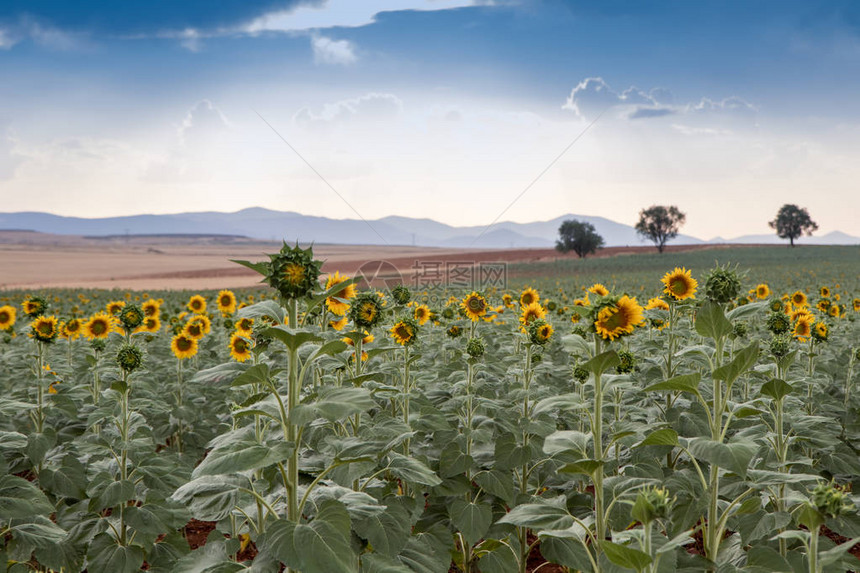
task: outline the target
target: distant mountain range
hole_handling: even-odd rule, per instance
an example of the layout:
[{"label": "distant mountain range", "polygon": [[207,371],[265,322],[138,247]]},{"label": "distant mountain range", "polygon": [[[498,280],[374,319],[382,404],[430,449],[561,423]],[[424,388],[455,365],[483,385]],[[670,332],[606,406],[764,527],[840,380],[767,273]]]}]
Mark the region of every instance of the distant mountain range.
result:
[{"label": "distant mountain range", "polygon": [[[202,212],[161,215],[141,215],[92,219],[60,216],[41,212],[0,213],[0,230],[8,229],[29,230],[48,233],[89,236],[175,234],[236,235],[257,239],[342,244],[379,244],[474,248],[545,248],[554,246],[560,224],[565,220],[574,219],[591,223],[605,240],[606,246],[631,246],[648,244],[637,235],[634,228],[602,217],[569,214],[546,221],[529,223],[499,222],[488,229],[482,226],[455,227],[429,219],[392,216],[370,221],[358,219],[334,219],[254,207],[232,213]],[[679,235],[671,244],[734,243],[785,243],[773,234],[763,235],[748,235],[727,239],[719,237],[706,241],[687,235]],[[860,238],[837,231],[818,237],[802,237],[799,244],[860,244]]]}]

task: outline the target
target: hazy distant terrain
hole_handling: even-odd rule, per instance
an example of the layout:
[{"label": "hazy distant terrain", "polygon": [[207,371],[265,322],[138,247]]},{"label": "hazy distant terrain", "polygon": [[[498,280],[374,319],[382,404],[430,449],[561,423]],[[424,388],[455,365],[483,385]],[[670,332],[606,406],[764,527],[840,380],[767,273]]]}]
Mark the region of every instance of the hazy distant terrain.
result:
[{"label": "hazy distant terrain", "polygon": [[[397,245],[456,248],[549,248],[554,245],[560,223],[569,218],[592,223],[605,240],[607,246],[628,246],[647,245],[637,235],[633,227],[604,218],[571,214],[540,222],[524,223],[500,222],[487,229],[482,226],[456,227],[432,220],[393,216],[367,222],[357,219],[333,219],[258,208],[249,208],[234,213],[204,212],[161,215],[144,215],[91,219],[60,216],[38,212],[0,213],[0,229],[31,230],[46,233],[88,236],[181,234],[232,235],[271,241],[279,240],[336,244]],[[672,244],[728,243],[781,243],[775,234],[704,240],[687,235],[679,235]],[[822,236],[801,238],[800,244],[860,244],[860,238],[836,231]]]}]

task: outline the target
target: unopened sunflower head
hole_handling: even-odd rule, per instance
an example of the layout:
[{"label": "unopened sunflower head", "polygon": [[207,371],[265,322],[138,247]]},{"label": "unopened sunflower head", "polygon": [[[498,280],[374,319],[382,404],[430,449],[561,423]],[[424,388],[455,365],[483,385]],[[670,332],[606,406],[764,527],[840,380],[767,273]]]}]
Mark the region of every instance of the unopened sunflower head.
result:
[{"label": "unopened sunflower head", "polygon": [[737,269],[728,265],[722,266],[716,265],[709,273],[705,280],[705,293],[707,298],[715,303],[726,304],[737,298],[741,291],[741,277]]},{"label": "unopened sunflower head", "polygon": [[285,242],[280,252],[270,256],[271,261],[266,275],[266,279],[270,286],[276,290],[284,300],[292,300],[310,297],[319,285],[319,277],[321,272],[322,262],[313,258],[312,248],[302,249],[297,245],[290,248]]}]

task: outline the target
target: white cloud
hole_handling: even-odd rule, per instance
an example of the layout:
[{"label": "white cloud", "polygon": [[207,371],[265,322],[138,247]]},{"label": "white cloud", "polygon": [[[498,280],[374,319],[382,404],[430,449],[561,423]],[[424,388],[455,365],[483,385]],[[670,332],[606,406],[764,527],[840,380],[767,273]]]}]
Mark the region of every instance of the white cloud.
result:
[{"label": "white cloud", "polygon": [[591,77],[582,81],[573,89],[562,107],[573,112],[581,118],[591,119],[606,110],[618,108],[623,118],[631,120],[655,118],[678,115],[693,115],[720,114],[733,117],[754,118],[758,108],[736,95],[720,100],[715,100],[705,97],[696,103],[676,104],[671,92],[664,88],[655,88],[647,92],[632,86],[622,92],[614,91],[601,77]]},{"label": "white cloud", "polygon": [[357,59],[354,49],[354,45],[350,42],[346,40],[334,40],[324,36],[315,35],[311,37],[311,45],[313,49],[315,63],[342,65],[348,65],[354,63]]},{"label": "white cloud", "polygon": [[10,179],[14,176],[16,168],[21,162],[21,157],[16,153],[15,146],[15,142],[10,131],[7,126],[0,120],[0,180],[5,180]]},{"label": "white cloud", "polygon": [[221,110],[208,99],[204,99],[193,105],[189,110],[179,128],[179,138],[182,144],[187,147],[192,147],[196,145],[211,142],[212,138],[217,136],[230,126],[230,123]]},{"label": "white cloud", "polygon": [[398,97],[392,94],[372,92],[356,98],[348,99],[324,105],[321,111],[317,113],[308,108],[302,108],[295,114],[293,119],[297,124],[305,126],[322,123],[348,122],[355,119],[368,120],[376,120],[396,117],[402,111],[403,103]]},{"label": "white cloud", "polygon": [[474,6],[483,3],[476,0],[329,0],[316,4],[300,4],[287,9],[274,11],[263,15],[242,26],[240,30],[253,34],[272,31],[279,32],[291,32],[340,27],[359,27],[374,23],[378,14],[382,12],[411,10],[416,11],[435,11]]}]

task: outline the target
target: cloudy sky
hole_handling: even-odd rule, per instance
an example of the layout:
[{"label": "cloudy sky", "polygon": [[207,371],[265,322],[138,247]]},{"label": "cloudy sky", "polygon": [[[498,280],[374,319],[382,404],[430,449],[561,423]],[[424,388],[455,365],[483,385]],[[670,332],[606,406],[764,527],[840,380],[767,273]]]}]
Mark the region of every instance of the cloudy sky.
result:
[{"label": "cloudy sky", "polygon": [[684,232],[704,238],[768,232],[767,222],[784,202],[807,206],[823,233],[838,230],[860,235],[860,4],[845,2],[596,2],[521,0],[341,0],[97,1],[3,0],[0,17],[0,211],[41,211],[88,217],[197,210],[231,211],[254,206],[341,218],[398,215],[429,217],[453,224],[489,224],[537,178],[501,219],[521,222],[550,219],[566,213],[597,215],[633,225],[640,209],[653,204],[675,204],[688,214]]}]

